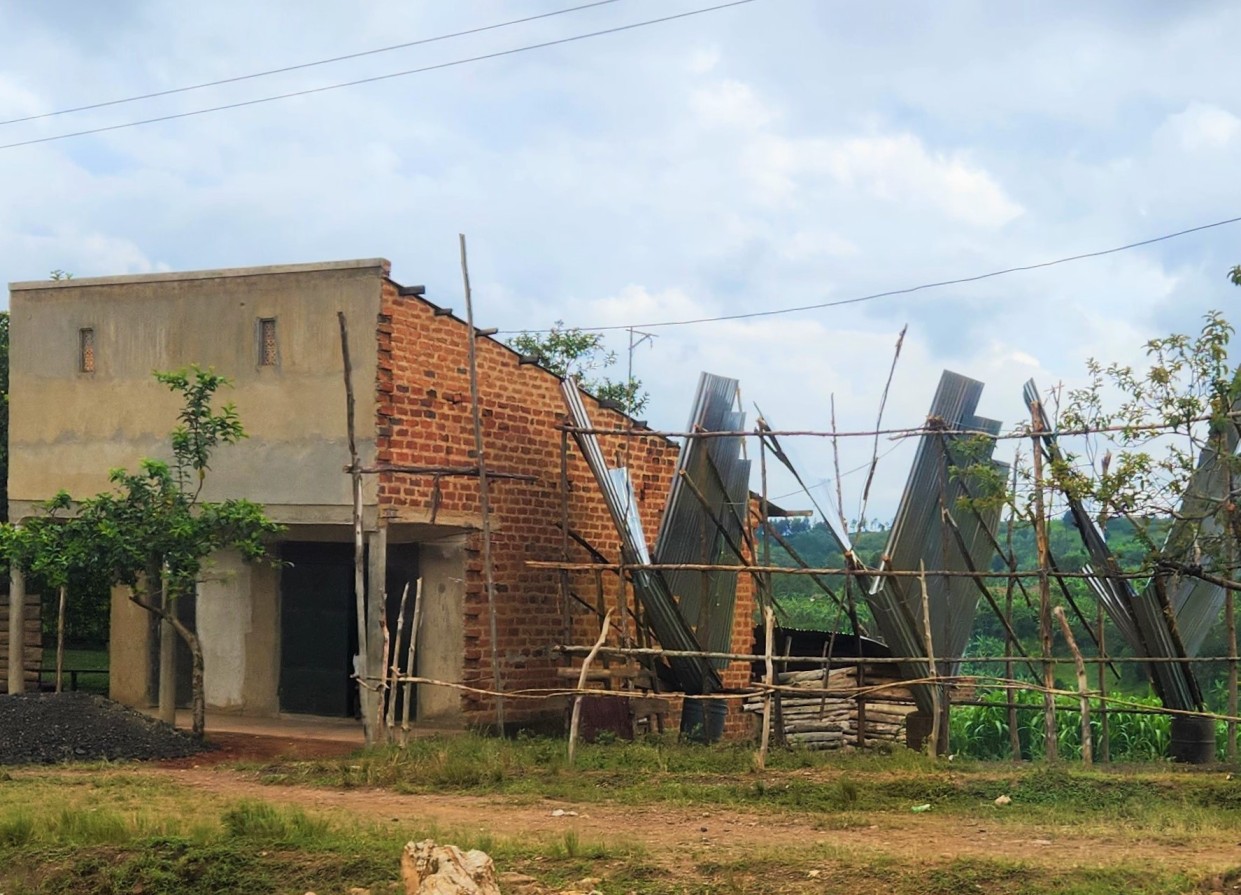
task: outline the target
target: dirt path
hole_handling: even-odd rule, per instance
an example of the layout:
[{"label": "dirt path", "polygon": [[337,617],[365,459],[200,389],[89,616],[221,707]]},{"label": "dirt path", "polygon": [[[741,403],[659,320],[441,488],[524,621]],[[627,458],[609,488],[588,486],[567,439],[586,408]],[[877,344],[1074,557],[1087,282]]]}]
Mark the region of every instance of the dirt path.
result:
[{"label": "dirt path", "polygon": [[535,803],[501,796],[398,794],[382,790],[345,790],[260,784],[254,775],[217,767],[149,767],[139,772],[170,776],[183,786],[224,798],[255,798],[327,813],[346,812],[362,819],[424,828],[432,824],[445,831],[480,832],[499,837],[558,839],[573,829],[582,841],[637,842],[658,859],[709,852],[717,860],[737,859],[743,855],[820,845],[867,854],[890,854],[903,860],[933,862],[972,857],[1021,861],[1046,867],[1097,866],[1132,862],[1137,854],[1152,865],[1213,873],[1241,865],[1241,832],[1234,838],[1205,838],[1195,832],[1136,841],[1133,837],[1092,835],[1088,828],[1047,829],[995,816],[992,806],[981,806],[976,817],[861,813],[847,818],[853,825],[843,826],[844,815],[824,816],[818,824],[810,816],[668,806],[582,805],[546,800]]}]

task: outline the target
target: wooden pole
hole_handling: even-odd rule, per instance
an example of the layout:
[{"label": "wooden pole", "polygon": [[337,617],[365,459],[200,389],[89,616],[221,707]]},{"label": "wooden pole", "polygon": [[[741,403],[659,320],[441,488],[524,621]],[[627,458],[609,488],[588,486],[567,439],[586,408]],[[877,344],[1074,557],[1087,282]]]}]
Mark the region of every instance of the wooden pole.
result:
[{"label": "wooden pole", "polygon": [[568,751],[568,762],[571,767],[574,762],[577,738],[580,721],[581,703],[587,681],[590,665],[606,641],[609,631],[613,609],[609,607],[602,622],[600,634],[592,649],[585,658],[580,672],[577,686],[578,694],[574,697],[569,734]]},{"label": "wooden pole", "polygon": [[387,694],[387,713],[386,724],[388,741],[392,743],[395,723],[397,696],[399,692],[397,682],[400,675],[399,662],[401,641],[405,630],[405,614],[409,590],[409,582],[405,583],[399,605],[395,631],[395,636],[391,638],[390,650],[388,654],[388,685],[385,689]]},{"label": "wooden pole", "polygon": [[66,585],[61,585],[58,589],[57,645],[56,662],[55,693],[62,693],[62,683],[64,663],[64,639],[66,615],[67,589]]},{"label": "wooden pole", "polygon": [[1049,550],[1043,492],[1043,447],[1040,435],[1042,428],[1042,412],[1039,404],[1031,403],[1033,448],[1034,497],[1034,524],[1038,555],[1038,573],[1040,600],[1040,634],[1043,663],[1044,707],[1044,754],[1047,761],[1055,761],[1058,756],[1057,732],[1055,714],[1055,697],[1051,691],[1055,689],[1055,667],[1052,658],[1052,638],[1049,571]]},{"label": "wooden pole", "polygon": [[[1007,681],[1014,681],[1014,671],[1013,652],[1017,645],[1012,625],[1013,591],[1015,579],[1009,578],[1006,583],[1005,614],[1006,625],[1005,656],[1005,676]],[[1011,757],[1014,762],[1022,761],[1019,720],[1015,703],[1016,690],[1011,684],[1006,689],[1007,712]],[[1011,567],[1015,566],[1013,543],[1013,533],[1015,509],[1011,507],[1006,523],[1007,561]],[[1019,456],[1014,458],[1010,494],[1016,495]]]},{"label": "wooden pole", "polygon": [[[411,676],[417,676],[416,661],[416,651],[423,608],[422,588],[423,580],[420,576],[416,581],[415,588],[415,600],[413,610],[410,637],[406,662],[406,675]],[[407,681],[404,686],[402,713],[402,732],[401,737],[402,745],[407,744],[410,727],[411,704],[416,698],[417,692],[412,682]]]},{"label": "wooden pole", "polygon": [[[569,508],[568,445],[568,432],[562,428],[560,442],[560,462],[559,477],[561,536],[561,550],[562,558],[565,562],[569,562]],[[572,619],[570,599],[570,580],[568,570],[560,569],[558,575],[562,613],[562,638],[565,643],[572,642]]]},{"label": "wooden pole", "polygon": [[[1107,706],[1107,668],[1106,663],[1100,662],[1097,668],[1100,699],[1099,713],[1101,728],[1100,732],[1099,755],[1101,762],[1110,762],[1110,743],[1109,712]],[[1105,616],[1103,607],[1100,602],[1097,611],[1097,641],[1100,659],[1106,659]]]},{"label": "wooden pole", "polygon": [[757,770],[764,770],[768,751],[771,730],[773,690],[775,679],[773,652],[775,616],[771,606],[766,604],[763,608],[765,639],[764,649],[765,657],[765,682],[767,689],[764,695],[760,748],[757,758]]},{"label": "wooden pole", "polygon": [[[493,689],[499,693],[504,689],[500,674],[494,571],[491,550],[491,535],[489,489],[481,416],[476,342],[465,234],[459,234],[460,253],[468,334],[468,356],[472,419],[476,454],[479,473],[479,490],[483,548],[483,561],[489,620],[490,650]],[[495,698],[496,720],[499,734],[503,737],[505,730],[505,710],[504,697],[498,694]]]},{"label": "wooden pole", "polygon": [[[1238,642],[1235,609],[1235,592],[1229,588],[1225,593],[1225,615],[1228,651],[1227,714],[1234,719],[1237,715],[1238,701]],[[1230,577],[1235,577],[1236,543],[1236,527],[1228,522],[1223,527],[1226,534],[1224,539],[1226,564]],[[1236,762],[1238,753],[1237,738],[1237,722],[1229,721],[1226,726],[1226,755],[1229,762]],[[1226,462],[1226,484],[1230,502],[1233,488],[1232,466],[1230,462]],[[1220,455],[1226,455],[1222,442],[1219,451]]]},{"label": "wooden pole", "polygon": [[[920,560],[920,577],[923,625],[929,675],[933,679],[939,677],[935,659],[929,604],[929,594],[925,574],[925,563]],[[941,719],[942,719],[941,704],[942,693],[938,683],[932,683],[932,693],[933,711],[929,754],[936,758],[940,753]]]},{"label": "wooden pole", "polygon": [[355,399],[352,381],[352,370],[346,317],[343,311],[338,311],[347,412],[347,431],[353,504],[352,519],[354,538],[354,583],[358,652],[354,659],[354,672],[358,681],[359,703],[366,745],[373,745],[375,738],[372,690],[368,687],[366,679],[369,670],[367,666],[368,642],[365,567],[365,551],[362,509],[363,502],[361,465],[356,442]]},{"label": "wooden pole", "polygon": [[1060,627],[1065,640],[1074,659],[1078,686],[1081,721],[1081,754],[1083,763],[1087,765],[1093,764],[1093,757],[1090,706],[1088,682],[1084,660],[1073,635],[1063,607],[1058,606],[1053,609],[1053,613]]}]

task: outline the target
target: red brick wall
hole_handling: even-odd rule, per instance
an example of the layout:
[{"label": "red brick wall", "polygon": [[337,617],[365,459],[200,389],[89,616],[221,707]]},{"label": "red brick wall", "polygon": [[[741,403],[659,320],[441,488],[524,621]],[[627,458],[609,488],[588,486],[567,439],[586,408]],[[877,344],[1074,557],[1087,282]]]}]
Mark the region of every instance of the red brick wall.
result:
[{"label": "red brick wall", "polygon": [[[534,365],[520,366],[517,354],[490,338],[476,339],[485,454],[489,471],[536,476],[535,483],[491,479],[492,554],[496,594],[497,638],[503,691],[563,686],[554,669],[563,663],[550,649],[565,639],[565,615],[557,571],[528,568],[529,560],[557,561],[563,558],[560,425],[566,416],[557,377]],[[470,406],[466,325],[451,316],[435,316],[433,306],[418,298],[400,296],[394,283],[384,280],[378,331],[377,463],[471,466],[476,463]],[[391,473],[379,477],[380,516],[394,522],[431,522],[439,524],[468,527],[465,597],[464,684],[492,689],[489,624],[482,552],[477,478],[442,478],[437,489],[432,479]],[[677,455],[678,446],[660,437],[603,437],[605,457],[624,456],[634,478],[641,517],[649,539],[655,536]],[[569,526],[611,560],[619,558],[619,541],[593,477],[571,439],[567,450],[569,487],[567,499]],[[733,649],[749,650],[753,605],[748,578],[744,575],[738,598]],[[570,640],[579,644],[591,644],[598,635],[598,620],[593,611],[570,599]],[[628,419],[588,398],[586,404],[596,428],[625,427]],[[466,694],[462,707],[472,720],[489,721],[495,714],[490,700]],[[598,591],[593,573],[571,574],[570,589],[594,605]],[[510,719],[531,718],[546,710],[538,703],[510,699],[505,706]],[[725,674],[728,686],[742,686],[749,671],[739,662]],[[617,605],[616,575],[603,574],[606,605]],[[589,563],[588,552],[570,539],[568,560]]]}]

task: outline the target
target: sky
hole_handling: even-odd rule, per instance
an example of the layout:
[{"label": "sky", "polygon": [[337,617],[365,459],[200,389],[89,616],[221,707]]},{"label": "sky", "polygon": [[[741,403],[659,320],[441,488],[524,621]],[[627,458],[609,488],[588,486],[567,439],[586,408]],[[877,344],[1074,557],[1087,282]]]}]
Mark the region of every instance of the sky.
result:
[{"label": "sky", "polygon": [[[551,325],[639,327],[656,335],[633,351],[633,370],[651,392],[646,418],[657,428],[683,429],[700,370],[738,377],[745,406],[778,430],[829,429],[832,398],[841,430],[872,430],[899,331],[909,324],[884,417],[884,426],[919,426],[945,368],[986,382],[980,413],[1012,427],[1024,418],[1021,383],[1081,385],[1087,358],[1138,363],[1148,338],[1197,330],[1208,308],[1235,320],[1239,292],[1225,276],[1241,259],[1241,223],[1102,257],[862,303],[742,320],[656,328],[649,324],[819,304],[1094,252],[1241,215],[1241,56],[1235,52],[1241,6],[1224,2],[856,2],[764,0],[524,52],[507,51],[705,8],[713,0],[617,0],[599,6],[355,59],[98,109],[0,125],[0,274],[6,282],[40,279],[59,268],[79,277],[387,256],[399,283],[424,285],[436,304],[462,308],[458,232],[467,235],[476,322],[508,332]],[[386,47],[566,9],[584,0],[329,3],[316,0],[196,3],[9,0],[0,6],[0,122]],[[20,143],[495,54],[500,56],[310,95],[30,145]],[[908,472],[912,443],[879,439],[880,463],[866,516],[890,519]],[[822,504],[834,493],[832,450],[826,439],[797,438],[785,444]],[[872,440],[847,438],[840,446],[845,515],[857,518]],[[770,491],[795,510],[810,503],[774,473]],[[628,335],[622,328],[606,335],[624,367]]]}]

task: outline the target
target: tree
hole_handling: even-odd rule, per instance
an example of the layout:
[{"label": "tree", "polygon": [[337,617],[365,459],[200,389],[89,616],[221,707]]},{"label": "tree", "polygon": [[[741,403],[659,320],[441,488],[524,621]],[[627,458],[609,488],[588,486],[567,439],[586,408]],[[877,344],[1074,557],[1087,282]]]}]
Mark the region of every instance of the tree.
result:
[{"label": "tree", "polygon": [[647,406],[649,395],[642,387],[641,380],[631,377],[619,382],[608,377],[594,378],[589,374],[612,367],[617,361],[616,353],[606,349],[601,333],[585,332],[579,328],[566,328],[563,321],[557,320],[551,328],[543,333],[524,331],[510,341],[511,347],[523,354],[535,357],[541,365],[561,378],[571,378],[584,389],[602,400],[611,400],[620,404],[628,414],[637,414]]},{"label": "tree", "polygon": [[[5,536],[9,556],[35,574],[51,574],[56,581],[66,581],[76,572],[129,588],[130,600],[171,625],[190,650],[192,662],[192,724],[194,736],[202,737],[205,719],[202,648],[196,632],[177,615],[177,601],[194,592],[208,557],[220,549],[233,548],[252,561],[267,556],[265,539],[282,528],[265,517],[262,506],[242,498],[210,503],[199,499],[212,456],[217,447],[236,443],[246,436],[233,404],[213,407],[214,394],[229,382],[227,378],[194,366],[187,370],[155,374],[158,381],[182,396],[184,404],[170,439],[173,463],[144,458],[135,474],[119,468],[109,474],[113,489],[76,502],[76,515],[65,523],[36,519],[16,531],[10,527]],[[46,506],[49,520],[74,506],[72,498],[63,492]]]}]

